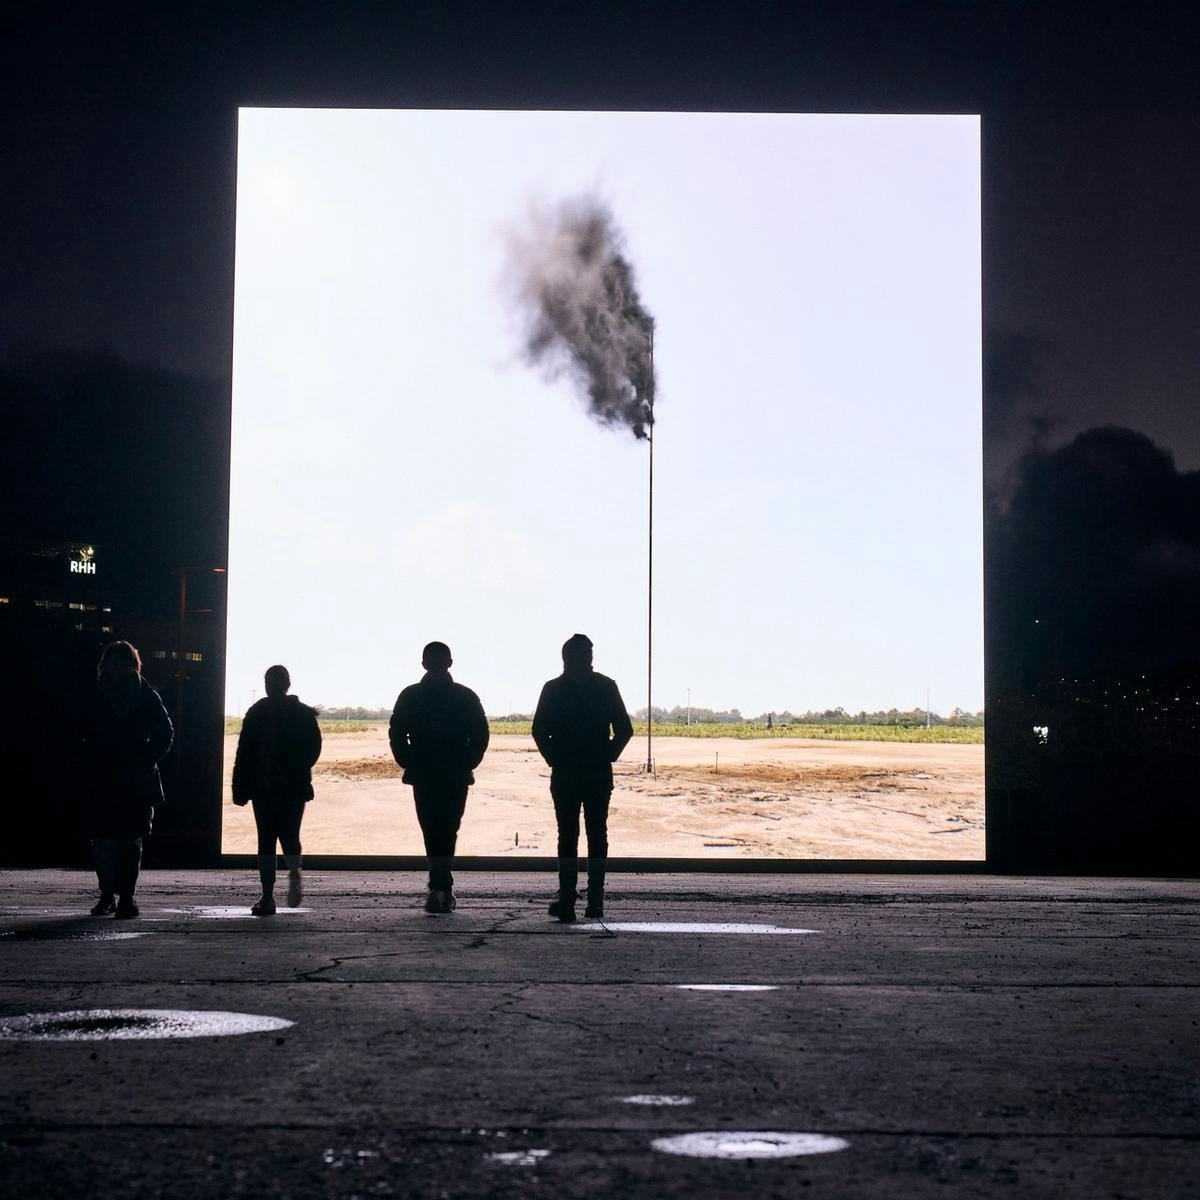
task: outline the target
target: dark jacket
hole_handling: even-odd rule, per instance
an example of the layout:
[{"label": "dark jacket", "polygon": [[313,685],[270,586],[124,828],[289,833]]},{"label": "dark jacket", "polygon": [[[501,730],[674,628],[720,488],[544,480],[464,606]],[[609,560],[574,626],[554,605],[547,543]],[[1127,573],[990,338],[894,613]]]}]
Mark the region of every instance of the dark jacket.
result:
[{"label": "dark jacket", "polygon": [[614,680],[592,670],[567,672],[547,682],[542,689],[533,722],[532,732],[539,751],[554,773],[594,774],[612,782],[612,765],[633,735],[632,724]]},{"label": "dark jacket", "polygon": [[321,753],[322,740],[315,709],[302,703],[296,696],[286,695],[279,697],[264,697],[252,705],[245,715],[237,747],[232,777],[232,797],[239,803],[255,799],[308,800],[313,798],[311,770]]},{"label": "dark jacket", "polygon": [[403,782],[411,784],[431,782],[474,784],[473,772],[484,756],[489,740],[488,723],[478,696],[470,689],[453,681],[449,674],[428,672],[418,683],[404,689],[398,697],[389,723],[389,740],[394,759],[404,769]]},{"label": "dark jacket", "polygon": [[150,834],[155,806],[164,800],[158,762],[169,751],[173,740],[173,726],[157,691],[138,675],[135,686],[127,694],[113,693],[98,684],[86,712],[82,730],[87,792],[85,819],[89,836],[104,838],[134,838]]}]

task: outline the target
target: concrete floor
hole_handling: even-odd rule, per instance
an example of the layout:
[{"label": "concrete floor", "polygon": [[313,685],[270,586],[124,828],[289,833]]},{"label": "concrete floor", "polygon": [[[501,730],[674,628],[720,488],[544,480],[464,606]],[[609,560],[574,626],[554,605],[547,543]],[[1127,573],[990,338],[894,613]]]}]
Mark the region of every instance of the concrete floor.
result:
[{"label": "concrete floor", "polygon": [[[561,927],[544,916],[547,875],[461,873],[456,914],[426,918],[415,875],[312,873],[305,912],[260,921],[171,913],[168,908],[249,903],[255,888],[245,872],[148,872],[140,887],[141,921],[126,924],[74,916],[92,902],[92,877],[78,872],[0,873],[0,1016],[91,1007],[215,1009],[285,1017],[296,1024],[278,1033],[168,1041],[0,1042],[0,1190],[13,1197],[237,1197],[702,1196],[1180,1197],[1200,1192],[1200,892],[1191,881],[850,876],[614,876],[608,921],[736,922],[815,930],[810,934],[617,932]],[[654,1138],[692,1131],[811,1132],[845,1139],[846,1149],[801,1158],[693,1160],[652,1149]],[[100,929],[153,935],[117,941],[59,940],[58,932]],[[644,1107],[620,1100],[638,1093],[692,1096],[688,1106]],[[773,984],[771,991],[683,991],[692,983]]]}]

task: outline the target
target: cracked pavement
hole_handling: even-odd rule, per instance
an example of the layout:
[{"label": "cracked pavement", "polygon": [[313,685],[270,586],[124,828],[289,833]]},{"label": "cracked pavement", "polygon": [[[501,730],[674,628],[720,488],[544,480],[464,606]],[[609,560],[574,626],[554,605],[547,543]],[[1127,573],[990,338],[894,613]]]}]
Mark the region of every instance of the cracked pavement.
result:
[{"label": "cracked pavement", "polygon": [[[0,873],[0,1017],[92,1007],[229,1010],[294,1021],[282,1031],[184,1041],[0,1042],[0,1177],[9,1196],[73,1197],[92,1189],[138,1197],[630,1195],[651,1197],[816,1195],[1181,1197],[1200,1176],[1199,893],[1193,882],[1164,880],[1005,879],[985,876],[610,876],[610,921],[734,922],[816,930],[804,936],[578,931],[546,918],[548,875],[461,872],[456,913],[426,917],[418,875],[312,872],[306,880],[306,913],[225,919],[168,909],[239,904],[254,890],[248,872],[146,872],[139,892],[142,919],[124,924],[86,917],[94,880],[82,871]],[[689,1159],[652,1150],[655,1137],[702,1130],[808,1132],[846,1139],[845,1151],[757,1161]],[[621,1097],[642,1093],[694,1096],[685,1107],[630,1106]],[[770,985],[770,992],[690,991],[676,985],[710,982]],[[79,932],[111,929],[149,935],[118,941],[78,940]]]}]

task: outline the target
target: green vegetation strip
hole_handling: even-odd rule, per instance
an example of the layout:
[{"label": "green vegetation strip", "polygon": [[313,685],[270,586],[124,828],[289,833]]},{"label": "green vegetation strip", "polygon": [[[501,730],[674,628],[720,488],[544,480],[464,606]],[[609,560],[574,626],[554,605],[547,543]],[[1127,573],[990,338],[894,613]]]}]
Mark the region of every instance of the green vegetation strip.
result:
[{"label": "green vegetation strip", "polygon": [[[318,723],[323,733],[361,733],[368,732],[377,727],[380,723],[372,723],[364,721],[344,720],[325,720],[321,719]],[[243,721],[243,717],[227,716],[224,719],[224,731],[226,735],[233,735],[240,734]]]},{"label": "green vegetation strip", "polygon": [[[983,745],[986,739],[983,726],[911,726],[832,724],[799,724],[777,725],[770,729],[759,723],[723,723],[671,723],[655,723],[653,731],[655,737],[730,738],[741,739],[791,738],[840,741],[861,741]],[[319,722],[323,733],[363,733],[386,726],[386,722],[323,719]],[[531,721],[492,721],[488,723],[492,734],[530,735]],[[240,734],[242,717],[225,716],[224,730],[227,735]],[[645,721],[634,721],[635,736],[646,736]]]}]

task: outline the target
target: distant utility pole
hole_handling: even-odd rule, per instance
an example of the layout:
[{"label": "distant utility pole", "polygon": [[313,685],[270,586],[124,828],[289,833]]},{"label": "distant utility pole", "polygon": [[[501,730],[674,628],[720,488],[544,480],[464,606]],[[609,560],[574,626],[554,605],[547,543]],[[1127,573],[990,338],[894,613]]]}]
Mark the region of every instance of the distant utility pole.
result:
[{"label": "distant utility pole", "polygon": [[931,725],[930,694],[930,691],[927,687],[926,708],[926,727],[930,729]]},{"label": "distant utility pole", "polygon": [[691,690],[689,686],[687,690],[687,726],[690,727],[691,721]]}]

